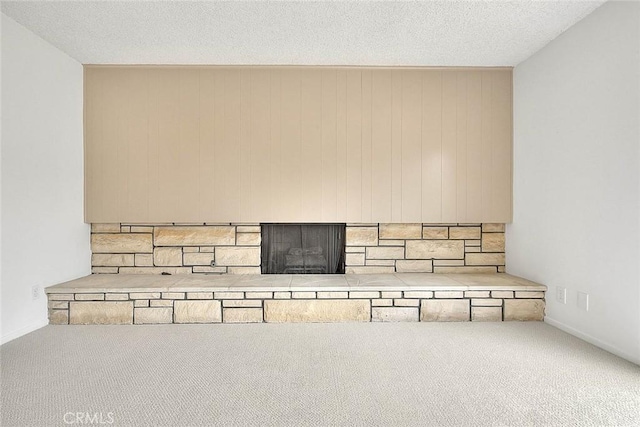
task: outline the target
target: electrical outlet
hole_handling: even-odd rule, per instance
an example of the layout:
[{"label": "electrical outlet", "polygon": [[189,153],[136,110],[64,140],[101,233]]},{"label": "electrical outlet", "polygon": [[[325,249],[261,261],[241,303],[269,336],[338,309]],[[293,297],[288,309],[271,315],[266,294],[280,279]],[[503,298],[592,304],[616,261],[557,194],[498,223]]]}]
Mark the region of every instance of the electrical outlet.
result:
[{"label": "electrical outlet", "polygon": [[585,311],[589,311],[589,294],[582,292],[578,291],[577,296],[577,304],[578,308],[583,310]]},{"label": "electrical outlet", "polygon": [[32,300],[36,300],[39,299],[40,295],[40,288],[38,285],[34,285],[31,290],[32,298]]},{"label": "electrical outlet", "polygon": [[566,304],[567,292],[566,288],[562,287],[556,287],[556,301],[562,304]]}]

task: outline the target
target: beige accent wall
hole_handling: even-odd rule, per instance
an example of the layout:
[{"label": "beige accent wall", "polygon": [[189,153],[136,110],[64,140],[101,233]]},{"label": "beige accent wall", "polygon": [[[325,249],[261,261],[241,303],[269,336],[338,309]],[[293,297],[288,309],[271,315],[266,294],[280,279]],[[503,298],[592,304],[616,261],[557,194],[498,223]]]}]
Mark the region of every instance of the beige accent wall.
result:
[{"label": "beige accent wall", "polygon": [[165,66],[85,66],[85,221],[95,223],[220,222],[337,222],[366,223],[389,222],[452,223],[511,222],[512,118],[512,69],[457,69]]}]

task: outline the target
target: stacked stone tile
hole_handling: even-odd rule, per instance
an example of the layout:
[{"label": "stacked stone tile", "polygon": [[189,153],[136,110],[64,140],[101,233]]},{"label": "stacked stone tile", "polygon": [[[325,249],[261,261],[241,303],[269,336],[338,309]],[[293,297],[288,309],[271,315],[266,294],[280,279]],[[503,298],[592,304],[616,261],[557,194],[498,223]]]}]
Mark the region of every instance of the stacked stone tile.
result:
[{"label": "stacked stone tile", "polygon": [[328,322],[463,321],[485,321],[542,320],[544,315],[544,286],[538,285],[541,290],[516,291],[512,290],[426,290],[386,291],[382,290],[334,291],[307,290],[303,291],[211,291],[199,290],[180,292],[176,291],[166,292],[154,290],[135,292],[48,293],[50,324],[152,324],[175,323],[237,323]]},{"label": "stacked stone tile", "polygon": [[409,224],[348,224],[346,231],[346,272],[359,274],[374,273],[412,272],[431,273],[496,273],[505,271],[505,245],[504,224],[423,224],[419,223]]},{"label": "stacked stone tile", "polygon": [[[91,244],[92,248],[92,273],[154,274],[168,273],[173,274],[260,274],[261,232],[259,224],[209,224],[195,225],[173,224],[141,225],[123,224],[92,224]],[[504,224],[416,224],[348,224],[346,230],[346,273],[366,274],[371,273],[416,272],[431,273],[489,273],[504,272],[505,258]]]},{"label": "stacked stone tile", "polygon": [[199,274],[221,274],[225,273],[238,274],[260,274],[261,244],[261,229],[259,225],[233,224],[180,225],[170,224],[154,225],[92,224],[91,242],[92,254],[92,273],[150,274]]}]

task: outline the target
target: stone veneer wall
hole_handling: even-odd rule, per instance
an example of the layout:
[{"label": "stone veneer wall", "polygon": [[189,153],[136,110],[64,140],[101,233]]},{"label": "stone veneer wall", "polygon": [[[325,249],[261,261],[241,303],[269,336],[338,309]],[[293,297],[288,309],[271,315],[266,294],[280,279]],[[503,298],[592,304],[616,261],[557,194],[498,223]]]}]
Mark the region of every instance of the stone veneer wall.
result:
[{"label": "stone veneer wall", "polygon": [[504,272],[505,260],[505,245],[504,224],[416,224],[394,224],[348,225],[346,232],[346,273],[370,273],[418,272],[451,273],[489,273]]},{"label": "stone veneer wall", "polygon": [[421,321],[425,322],[444,321],[543,321],[545,303],[542,291],[360,291],[326,291],[282,292],[260,291],[129,292],[120,290],[111,292],[81,293],[49,293],[49,318],[51,324],[151,324],[174,323],[247,323],[318,322]]},{"label": "stone veneer wall", "polygon": [[[261,248],[261,227],[257,224],[210,224],[192,225],[170,224],[144,225],[120,224],[91,224],[92,273],[157,274],[260,274]],[[505,259],[504,236],[504,224],[346,224],[346,273],[368,274],[373,273],[415,272],[436,273],[489,273],[504,272]]]}]

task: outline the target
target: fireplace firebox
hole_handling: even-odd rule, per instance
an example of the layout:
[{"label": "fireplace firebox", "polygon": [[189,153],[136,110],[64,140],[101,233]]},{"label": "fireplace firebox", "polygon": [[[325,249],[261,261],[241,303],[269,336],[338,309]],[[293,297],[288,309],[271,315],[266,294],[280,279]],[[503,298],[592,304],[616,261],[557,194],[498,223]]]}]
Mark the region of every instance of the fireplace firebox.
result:
[{"label": "fireplace firebox", "polygon": [[261,224],[262,239],[261,256],[261,273],[266,274],[345,274],[345,224],[288,224]]}]

